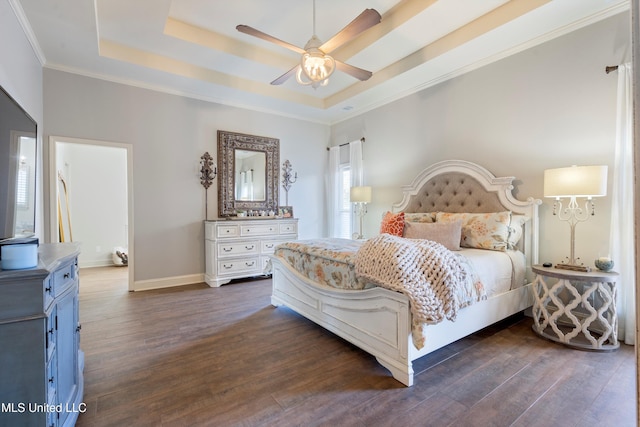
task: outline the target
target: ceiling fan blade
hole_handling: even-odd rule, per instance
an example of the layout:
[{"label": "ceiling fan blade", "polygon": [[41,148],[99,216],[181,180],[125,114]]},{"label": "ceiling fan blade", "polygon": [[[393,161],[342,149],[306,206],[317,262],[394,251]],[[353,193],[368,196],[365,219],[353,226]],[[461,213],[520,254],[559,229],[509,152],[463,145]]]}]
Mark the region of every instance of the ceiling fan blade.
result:
[{"label": "ceiling fan blade", "polygon": [[294,67],[273,81],[272,80],[271,85],[279,85],[283,83],[296,73],[300,66],[299,64]]},{"label": "ceiling fan blade", "polygon": [[357,17],[329,40],[323,44],[320,48],[324,53],[329,53],[358,35],[358,34],[377,24],[381,21],[381,15],[374,9],[366,9]]},{"label": "ceiling fan blade", "polygon": [[238,31],[264,40],[268,41],[293,51],[300,54],[304,54],[305,50],[289,43],[276,38],[265,33],[252,27],[245,25],[239,25],[235,27]]},{"label": "ceiling fan blade", "polygon": [[336,68],[341,71],[350,75],[358,79],[363,81],[367,80],[372,76],[372,72],[350,65],[336,60]]}]

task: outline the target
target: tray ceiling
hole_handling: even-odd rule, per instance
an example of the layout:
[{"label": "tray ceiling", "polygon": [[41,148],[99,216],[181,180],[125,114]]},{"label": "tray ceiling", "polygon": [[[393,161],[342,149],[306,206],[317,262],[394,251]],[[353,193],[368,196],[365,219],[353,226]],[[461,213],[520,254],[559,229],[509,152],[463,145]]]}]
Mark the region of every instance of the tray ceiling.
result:
[{"label": "tray ceiling", "polygon": [[281,47],[238,32],[235,25],[245,24],[302,48],[313,34],[312,0],[245,0],[223,1],[199,0],[102,0],[87,1],[66,0],[10,0],[44,66],[65,71],[205,100],[325,123],[334,123],[448,79],[628,9],[628,0],[316,0],[316,33],[325,42],[367,8],[375,8],[382,16],[382,22],[332,52],[334,58],[373,72],[371,79],[362,82],[344,73],[335,72],[326,87],[313,88],[297,84],[294,77],[278,87],[269,83],[299,62],[299,55]]}]

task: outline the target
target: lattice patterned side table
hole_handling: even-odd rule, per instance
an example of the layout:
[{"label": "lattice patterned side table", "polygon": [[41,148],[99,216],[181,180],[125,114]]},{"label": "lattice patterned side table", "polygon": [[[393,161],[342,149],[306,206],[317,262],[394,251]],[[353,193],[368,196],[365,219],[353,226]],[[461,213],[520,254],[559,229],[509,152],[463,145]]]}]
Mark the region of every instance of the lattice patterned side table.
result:
[{"label": "lattice patterned side table", "polygon": [[532,327],[535,332],[545,338],[574,348],[592,350],[607,351],[616,350],[620,346],[617,339],[616,288],[617,273],[599,271],[583,272],[564,270],[536,265],[531,268],[537,275],[532,289],[534,294],[533,315],[534,323]]}]

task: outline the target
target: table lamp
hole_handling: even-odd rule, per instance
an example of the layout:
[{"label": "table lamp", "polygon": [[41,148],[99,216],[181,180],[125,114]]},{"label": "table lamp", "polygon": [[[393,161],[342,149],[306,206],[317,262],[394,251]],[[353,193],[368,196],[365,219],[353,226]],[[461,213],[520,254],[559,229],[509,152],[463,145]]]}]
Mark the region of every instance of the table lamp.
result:
[{"label": "table lamp", "polygon": [[362,231],[363,227],[363,217],[367,212],[366,205],[371,202],[372,190],[371,186],[356,186],[350,188],[350,202],[355,203],[356,214],[358,215],[359,219],[359,229],[358,233],[353,236],[356,239],[362,239],[363,237]]},{"label": "table lamp", "polygon": [[[585,221],[591,216],[595,215],[595,205],[592,198],[606,196],[607,178],[607,166],[575,166],[544,170],[544,197],[555,197],[553,212],[561,221],[567,221],[570,226],[570,255],[566,263],[555,264],[556,268],[580,271],[590,271],[590,267],[586,267],[582,264],[578,265],[575,255],[575,227],[577,223]],[[586,198],[584,208],[578,205],[577,198]],[[562,198],[568,199],[568,205],[563,207]]]}]

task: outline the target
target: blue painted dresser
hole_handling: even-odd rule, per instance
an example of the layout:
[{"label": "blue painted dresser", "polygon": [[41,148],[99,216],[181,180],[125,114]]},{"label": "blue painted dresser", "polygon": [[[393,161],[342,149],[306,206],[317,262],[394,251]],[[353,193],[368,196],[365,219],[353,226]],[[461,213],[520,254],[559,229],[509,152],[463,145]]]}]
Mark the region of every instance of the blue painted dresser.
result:
[{"label": "blue painted dresser", "polygon": [[80,340],[79,305],[79,283],[77,261],[80,246],[72,243],[40,244],[38,267],[21,270],[0,270],[0,426],[73,426],[85,407],[83,401],[83,374],[84,358],[79,346]]}]

